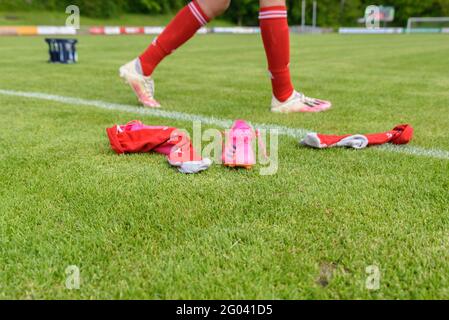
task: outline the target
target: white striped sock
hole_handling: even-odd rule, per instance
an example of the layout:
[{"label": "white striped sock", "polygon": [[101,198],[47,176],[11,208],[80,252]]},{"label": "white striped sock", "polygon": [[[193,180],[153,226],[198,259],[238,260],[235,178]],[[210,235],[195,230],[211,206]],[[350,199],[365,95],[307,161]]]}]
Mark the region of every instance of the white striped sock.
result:
[{"label": "white striped sock", "polygon": [[285,10],[274,10],[270,11],[262,11],[258,14],[262,15],[279,14],[287,14],[287,11]]},{"label": "white striped sock", "polygon": [[287,18],[287,11],[285,10],[272,10],[270,11],[261,11],[259,14],[259,19],[270,19],[283,18]]},{"label": "white striped sock", "polygon": [[287,18],[287,15],[272,15],[274,16],[269,16],[259,17],[260,20],[271,19],[286,18]]},{"label": "white striped sock", "polygon": [[188,6],[192,13],[196,18],[202,26],[206,25],[207,23],[206,19],[203,17],[199,10],[198,10],[193,2],[190,2],[188,5]]}]

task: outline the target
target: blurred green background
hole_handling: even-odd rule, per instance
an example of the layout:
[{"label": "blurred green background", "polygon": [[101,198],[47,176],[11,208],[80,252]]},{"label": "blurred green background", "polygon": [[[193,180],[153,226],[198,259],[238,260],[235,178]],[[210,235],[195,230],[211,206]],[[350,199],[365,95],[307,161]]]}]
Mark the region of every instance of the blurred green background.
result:
[{"label": "blurred green background", "polygon": [[[44,11],[64,12],[67,6],[72,4],[80,6],[82,17],[101,18],[111,18],[116,19],[122,15],[131,14],[171,15],[188,2],[188,0],[0,0],[0,12],[3,16],[3,20],[0,20],[0,24],[7,24],[4,20],[5,12]],[[375,3],[371,0],[318,0],[318,25],[324,27],[352,26],[357,25],[357,19],[362,17],[365,7],[372,4],[377,5],[394,6],[396,10],[396,19],[390,26],[405,26],[407,19],[412,16],[449,16],[449,0],[389,0],[385,2]],[[232,5],[223,17],[224,20],[241,25],[258,25],[257,16],[259,0],[232,0]],[[299,24],[301,20],[301,0],[287,0],[290,11],[290,24]],[[310,20],[312,15],[312,0],[307,0],[307,13]]]}]

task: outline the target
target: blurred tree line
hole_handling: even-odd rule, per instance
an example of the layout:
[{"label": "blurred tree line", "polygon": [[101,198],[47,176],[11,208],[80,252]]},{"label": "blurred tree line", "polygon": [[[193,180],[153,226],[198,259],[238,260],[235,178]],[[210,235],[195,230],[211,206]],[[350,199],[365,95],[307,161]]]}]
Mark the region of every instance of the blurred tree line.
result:
[{"label": "blurred tree line", "polygon": [[[449,0],[388,0],[377,2],[370,0],[317,0],[318,6],[318,25],[332,27],[357,25],[357,19],[362,17],[366,6],[373,4],[394,6],[396,10],[396,20],[391,25],[404,26],[408,18],[412,16],[449,16]],[[188,0],[0,0],[0,10],[31,10],[35,9],[58,10],[64,10],[67,5],[74,4],[80,7],[82,15],[107,18],[124,13],[173,14],[188,2]],[[230,8],[223,18],[241,25],[258,25],[258,0],[233,0]],[[301,24],[301,0],[287,0],[289,10],[289,19],[291,24]],[[307,0],[307,22],[310,23],[312,18],[312,0]]]}]

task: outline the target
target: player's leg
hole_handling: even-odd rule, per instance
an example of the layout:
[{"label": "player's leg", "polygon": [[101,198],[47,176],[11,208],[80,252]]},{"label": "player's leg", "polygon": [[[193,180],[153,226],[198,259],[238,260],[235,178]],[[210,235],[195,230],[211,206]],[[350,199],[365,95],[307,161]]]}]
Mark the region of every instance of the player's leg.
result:
[{"label": "player's leg", "polygon": [[154,83],[151,77],[155,69],[162,60],[195,35],[198,30],[212,19],[226,11],[229,5],[231,0],[194,0],[182,9],[178,13],[164,30],[152,43],[142,55],[138,58],[121,67],[120,72],[121,76],[129,83],[138,97],[140,102],[149,107],[159,107],[159,103],[154,98]]},{"label": "player's leg", "polygon": [[206,25],[209,21],[222,14],[229,6],[230,0],[197,0],[190,3],[180,11],[174,19],[170,23],[159,37],[157,37],[145,52],[140,57],[144,76],[150,76],[160,61],[194,36],[200,27]]},{"label": "player's leg", "polygon": [[272,111],[285,113],[292,112],[316,112],[323,111],[331,107],[330,103],[326,101],[306,97],[302,94],[295,91],[291,80],[290,71],[290,39],[289,28],[287,18],[286,0],[260,0],[260,12],[259,17],[262,37],[267,57],[273,91]]}]

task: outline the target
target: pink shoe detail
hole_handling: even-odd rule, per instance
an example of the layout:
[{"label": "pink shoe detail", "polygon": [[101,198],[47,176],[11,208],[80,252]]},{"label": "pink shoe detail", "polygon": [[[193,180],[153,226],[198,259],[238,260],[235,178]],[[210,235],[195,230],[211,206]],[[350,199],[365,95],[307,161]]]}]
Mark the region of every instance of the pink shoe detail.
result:
[{"label": "pink shoe detail", "polygon": [[[310,101],[310,106],[307,106],[301,109],[300,112],[321,112],[330,109],[332,105],[331,102],[323,100],[318,99],[314,99],[313,103],[312,101],[311,103]],[[308,104],[309,104],[309,103],[305,103]]]},{"label": "pink shoe detail", "polygon": [[139,101],[140,102],[146,107],[153,108],[160,108],[161,106],[158,101],[157,101],[153,98],[149,97],[143,92],[141,87],[139,84],[135,83],[131,83],[131,85],[136,94],[137,94]]},{"label": "pink shoe detail", "polygon": [[224,165],[230,167],[243,167],[250,170],[256,163],[253,144],[253,140],[257,138],[257,134],[249,124],[242,120],[236,120],[230,130],[225,132],[225,138],[222,159]]}]

